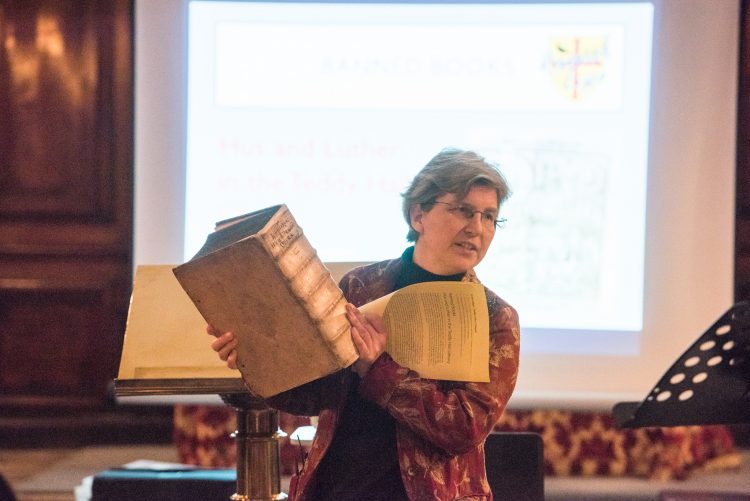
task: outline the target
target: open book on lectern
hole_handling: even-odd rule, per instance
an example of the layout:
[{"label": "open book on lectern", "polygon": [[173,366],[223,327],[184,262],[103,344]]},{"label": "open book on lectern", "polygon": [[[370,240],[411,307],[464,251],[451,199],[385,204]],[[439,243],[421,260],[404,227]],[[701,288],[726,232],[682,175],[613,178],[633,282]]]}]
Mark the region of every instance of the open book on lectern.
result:
[{"label": "open book on lectern", "polygon": [[206,331],[206,323],[174,276],[171,265],[147,265],[137,267],[133,287],[118,375],[115,381],[115,392],[119,396],[180,395],[234,393],[247,391],[239,371],[229,369],[209,347],[211,340]]},{"label": "open book on lectern", "polygon": [[642,402],[627,402],[615,404],[613,413],[618,426],[625,428],[656,426],[662,427],[691,425],[750,424],[750,303],[742,302],[736,304],[725,313],[692,344],[670,367]]}]

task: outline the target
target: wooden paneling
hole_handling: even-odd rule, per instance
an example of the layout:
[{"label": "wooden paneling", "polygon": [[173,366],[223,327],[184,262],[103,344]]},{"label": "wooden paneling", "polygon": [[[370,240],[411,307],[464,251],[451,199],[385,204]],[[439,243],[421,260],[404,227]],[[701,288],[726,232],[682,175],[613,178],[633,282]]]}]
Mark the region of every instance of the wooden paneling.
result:
[{"label": "wooden paneling", "polygon": [[5,397],[19,396],[56,397],[65,396],[89,400],[92,404],[106,397],[109,383],[115,375],[122,339],[122,321],[125,306],[120,298],[127,297],[127,284],[123,279],[127,274],[127,269],[108,260],[80,259],[51,259],[46,257],[38,263],[27,259],[0,263],[0,271],[4,278],[0,279],[0,324],[4,328],[0,341],[0,393]]},{"label": "wooden paneling", "polygon": [[117,62],[117,57],[129,57],[129,40],[122,46],[115,2],[69,1],[49,2],[6,1],[0,11],[0,35],[3,41],[0,53],[0,91],[2,95],[3,132],[0,137],[0,218],[63,217],[111,222],[116,214],[116,182],[112,166],[116,163],[118,151],[115,142],[117,123],[115,100],[128,97],[115,94],[116,86],[127,83],[127,77]]},{"label": "wooden paneling", "polygon": [[132,95],[132,45],[133,3],[129,0],[0,0],[0,398],[4,404],[31,402],[46,410],[73,405],[90,409],[105,405],[109,398],[108,387],[117,370],[131,282],[133,110]]}]

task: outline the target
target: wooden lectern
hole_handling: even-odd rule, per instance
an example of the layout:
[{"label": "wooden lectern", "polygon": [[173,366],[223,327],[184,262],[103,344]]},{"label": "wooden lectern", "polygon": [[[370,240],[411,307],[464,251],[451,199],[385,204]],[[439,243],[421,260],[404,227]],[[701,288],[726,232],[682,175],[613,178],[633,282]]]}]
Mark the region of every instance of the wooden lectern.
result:
[{"label": "wooden lectern", "polygon": [[279,440],[286,435],[278,429],[278,412],[266,405],[262,399],[252,396],[248,391],[238,371],[227,368],[209,348],[210,339],[205,332],[205,322],[172,274],[172,266],[139,266],[136,272],[119,371],[114,386],[117,397],[152,397],[186,395],[217,395],[237,412],[237,429],[234,435],[237,446],[237,489],[231,500],[250,501],[282,500],[288,497],[280,489]]}]

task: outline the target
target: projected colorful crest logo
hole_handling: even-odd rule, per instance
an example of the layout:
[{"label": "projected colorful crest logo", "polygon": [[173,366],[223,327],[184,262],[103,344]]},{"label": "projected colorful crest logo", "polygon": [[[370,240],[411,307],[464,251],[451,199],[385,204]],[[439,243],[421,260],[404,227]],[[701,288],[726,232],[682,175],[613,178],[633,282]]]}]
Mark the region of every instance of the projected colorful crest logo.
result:
[{"label": "projected colorful crest logo", "polygon": [[592,94],[605,76],[607,51],[607,39],[603,36],[592,36],[590,37],[562,37],[551,40],[551,48],[548,63],[549,72],[554,84],[566,98],[575,101],[579,101]]}]

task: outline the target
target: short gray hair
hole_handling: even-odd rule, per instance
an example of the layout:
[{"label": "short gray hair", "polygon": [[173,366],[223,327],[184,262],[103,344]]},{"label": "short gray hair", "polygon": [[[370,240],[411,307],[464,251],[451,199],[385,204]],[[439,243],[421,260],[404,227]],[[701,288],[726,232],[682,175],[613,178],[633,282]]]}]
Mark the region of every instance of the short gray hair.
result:
[{"label": "short gray hair", "polygon": [[410,209],[416,205],[426,206],[434,203],[438,197],[449,193],[455,195],[459,199],[463,199],[475,185],[488,186],[497,192],[498,210],[501,205],[510,195],[510,190],[506,180],[496,165],[490,162],[475,152],[454,148],[445,148],[428,162],[413,179],[407,190],[403,194],[402,211],[409,228],[407,235],[407,240],[414,243],[420,235],[411,225]]}]

